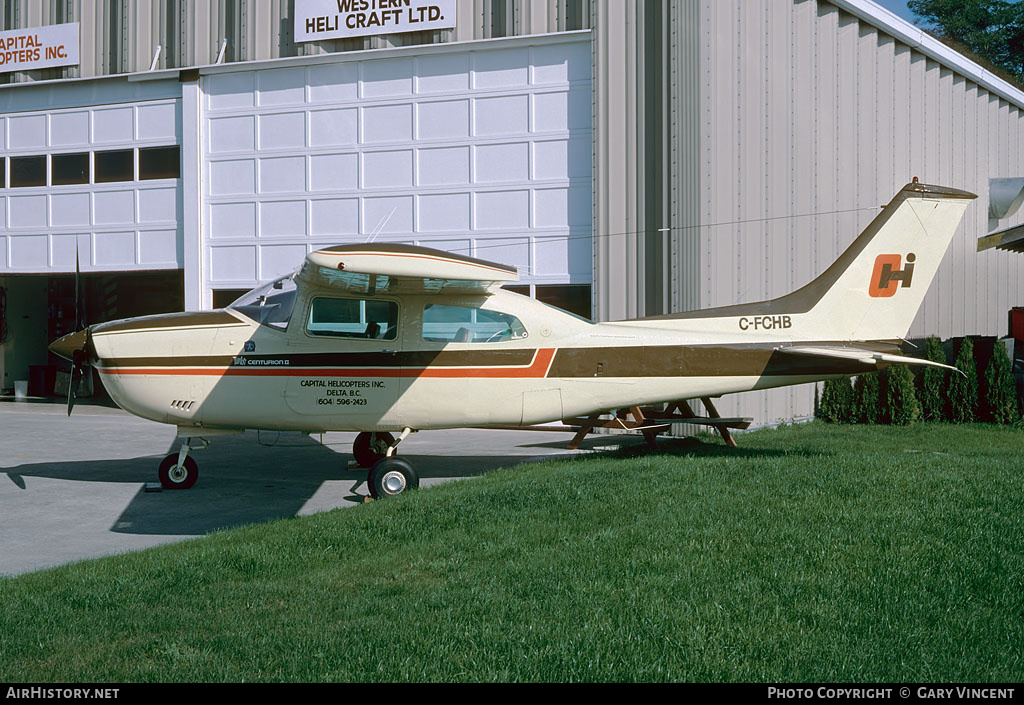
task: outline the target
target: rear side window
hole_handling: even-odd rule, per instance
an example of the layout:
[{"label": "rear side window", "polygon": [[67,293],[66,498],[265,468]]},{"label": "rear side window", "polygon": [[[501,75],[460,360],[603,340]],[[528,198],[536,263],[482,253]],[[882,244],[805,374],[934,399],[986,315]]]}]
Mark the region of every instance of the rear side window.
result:
[{"label": "rear side window", "polygon": [[425,306],[423,318],[423,340],[435,342],[463,342],[472,343],[501,342],[526,338],[528,333],[517,317],[506,313],[471,307],[434,304]]},{"label": "rear side window", "polygon": [[313,300],[306,329],[311,335],[363,339],[395,340],[397,336],[398,306],[395,302],[376,299],[349,299],[318,297]]}]

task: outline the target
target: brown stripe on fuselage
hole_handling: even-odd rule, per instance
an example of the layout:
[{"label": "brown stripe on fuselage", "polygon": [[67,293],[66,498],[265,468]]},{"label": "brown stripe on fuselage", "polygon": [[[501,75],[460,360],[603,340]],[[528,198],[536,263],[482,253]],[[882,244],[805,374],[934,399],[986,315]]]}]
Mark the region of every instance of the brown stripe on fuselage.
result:
[{"label": "brown stripe on fuselage", "polygon": [[[557,349],[547,377],[551,378],[638,377],[798,376],[844,374],[852,375],[876,370],[875,363],[787,352],[776,344],[737,344],[731,345],[638,346]],[[101,363],[104,368],[208,367],[221,368],[382,368],[505,368],[531,365],[537,352],[533,349],[500,350],[446,350],[398,352],[298,353],[222,356],[160,356],[105,359]],[[858,345],[842,344],[845,348],[874,352],[900,353],[898,343],[880,342]],[[837,346],[841,344],[816,342],[812,344]]]},{"label": "brown stripe on fuselage", "polygon": [[210,311],[170,313],[136,317],[99,324],[92,327],[92,333],[96,334],[175,327],[185,327],[235,324],[241,326],[249,325],[222,309]]},{"label": "brown stripe on fuselage", "polygon": [[[837,374],[856,374],[874,370],[876,365],[851,359],[839,359],[787,352],[776,344],[740,344],[732,345],[647,346],[558,349],[548,377],[578,378],[583,377],[685,377],[822,375]],[[899,352],[898,345],[885,342],[869,345],[844,345],[849,348],[875,352]],[[815,345],[837,345],[819,342]]]}]

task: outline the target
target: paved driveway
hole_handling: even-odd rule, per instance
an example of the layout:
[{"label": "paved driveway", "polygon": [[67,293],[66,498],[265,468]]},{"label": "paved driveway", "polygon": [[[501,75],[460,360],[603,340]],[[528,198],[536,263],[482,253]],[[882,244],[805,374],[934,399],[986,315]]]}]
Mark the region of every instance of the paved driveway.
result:
[{"label": "paved driveway", "polygon": [[[201,473],[197,484],[188,491],[145,492],[145,484],[155,482],[158,462],[177,446],[174,427],[143,420],[116,409],[78,404],[69,419],[62,404],[12,402],[0,404],[0,575],[11,575],[70,562],[204,535],[212,530],[355,505],[366,497],[365,470],[349,469],[354,433],[330,433],[312,437],[292,433],[248,432],[239,436],[211,437],[210,448],[193,452]],[[574,454],[565,449],[570,433],[454,430],[414,433],[401,445],[401,455],[414,464],[424,487],[456,478],[465,478],[541,456]],[[593,436],[583,448],[615,444],[609,436]]]}]

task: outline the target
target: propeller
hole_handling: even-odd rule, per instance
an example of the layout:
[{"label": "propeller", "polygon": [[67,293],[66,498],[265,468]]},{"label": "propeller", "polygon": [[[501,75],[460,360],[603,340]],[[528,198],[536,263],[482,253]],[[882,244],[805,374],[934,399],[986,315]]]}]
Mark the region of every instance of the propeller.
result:
[{"label": "propeller", "polygon": [[78,389],[85,373],[84,368],[88,367],[91,355],[95,352],[92,346],[91,330],[89,326],[84,326],[84,316],[81,309],[82,298],[80,294],[81,285],[80,268],[77,245],[76,248],[75,299],[75,332],[66,335],[56,340],[49,346],[49,351],[72,362],[72,368],[68,391],[67,412],[70,417],[77,395]]}]

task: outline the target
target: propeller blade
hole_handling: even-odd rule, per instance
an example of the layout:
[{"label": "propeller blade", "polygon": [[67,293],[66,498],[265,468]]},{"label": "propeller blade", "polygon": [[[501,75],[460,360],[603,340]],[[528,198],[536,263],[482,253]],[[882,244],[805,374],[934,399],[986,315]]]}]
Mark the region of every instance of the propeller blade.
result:
[{"label": "propeller blade", "polygon": [[[79,387],[84,374],[84,368],[89,364],[91,340],[91,332],[87,326],[82,330],[84,316],[82,314],[81,277],[78,243],[76,239],[75,301],[75,333],[65,337],[51,345],[51,350],[60,355],[70,352],[70,358],[72,365],[68,391],[67,414],[71,415],[76,400]],[[65,342],[65,347],[60,351],[53,349],[60,346],[60,342]],[[81,348],[77,347],[77,343],[81,343]],[[74,347],[66,344],[73,343]]]},{"label": "propeller blade", "polygon": [[80,330],[81,326],[80,305],[80,274],[79,251],[76,237],[76,261],[75,284],[75,325],[74,330]]},{"label": "propeller blade", "polygon": [[[75,402],[77,398],[77,389],[82,377],[82,371],[76,361],[72,366],[71,377],[69,381],[67,408],[67,415],[70,416]],[[79,351],[75,351],[75,356],[78,357]]]},{"label": "propeller blade", "polygon": [[69,382],[67,411],[69,416],[73,408],[81,381],[85,374],[93,354],[91,334],[91,328],[86,328],[64,336],[52,343],[49,347],[51,352],[72,362],[71,376]]}]

